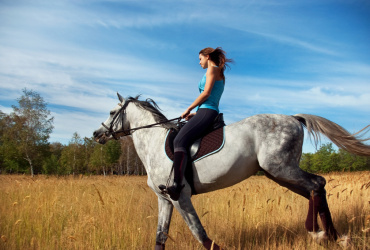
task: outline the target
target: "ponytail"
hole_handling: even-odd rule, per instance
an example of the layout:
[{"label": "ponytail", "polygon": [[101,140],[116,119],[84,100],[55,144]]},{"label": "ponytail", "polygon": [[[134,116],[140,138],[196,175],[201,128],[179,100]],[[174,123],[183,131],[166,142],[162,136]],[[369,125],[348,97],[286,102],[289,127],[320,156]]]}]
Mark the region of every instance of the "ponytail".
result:
[{"label": "ponytail", "polygon": [[224,71],[227,69],[225,68],[230,68],[229,63],[231,63],[234,61],[231,59],[226,58],[226,52],[220,47],[218,47],[215,49],[209,47],[204,49],[203,49],[198,53],[205,56],[209,56],[211,61],[213,61],[221,70],[221,76],[225,81]]}]

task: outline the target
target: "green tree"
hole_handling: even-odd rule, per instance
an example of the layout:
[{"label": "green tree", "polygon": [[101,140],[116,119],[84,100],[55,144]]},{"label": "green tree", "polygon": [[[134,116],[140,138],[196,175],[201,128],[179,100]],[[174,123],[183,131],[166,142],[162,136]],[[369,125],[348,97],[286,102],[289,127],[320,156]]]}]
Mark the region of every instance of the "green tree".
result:
[{"label": "green tree", "polygon": [[35,167],[39,170],[41,170],[42,160],[48,150],[49,143],[48,142],[49,136],[53,128],[53,117],[50,117],[50,112],[47,108],[47,105],[39,94],[31,90],[23,89],[23,95],[17,99],[18,106],[13,106],[13,112],[11,115],[14,122],[15,133],[14,133],[16,144],[24,159],[28,162],[31,175],[33,176]]},{"label": "green tree", "polygon": [[333,154],[335,154],[335,151],[331,142],[326,144],[323,144],[320,148],[313,156],[311,169],[315,172],[319,172],[326,173],[334,170],[338,167],[336,166],[337,162],[333,160],[336,158]]},{"label": "green tree", "polygon": [[118,140],[112,140],[108,142],[105,148],[106,159],[106,163],[109,168],[110,168],[110,172],[112,173],[115,171],[114,167],[119,164],[118,163],[121,153],[121,148],[120,141]]},{"label": "green tree", "polygon": [[97,174],[104,173],[102,174],[106,175],[106,165],[107,165],[104,147],[104,145],[99,144],[95,144],[95,146],[93,150],[93,152],[90,156],[90,162],[91,170]]},{"label": "green tree", "polygon": [[43,166],[43,171],[41,171],[45,174],[57,174],[57,175],[61,174],[60,160],[62,152],[64,147],[61,143],[57,142],[55,142],[49,145],[50,156],[44,159]]},{"label": "green tree", "polygon": [[50,157],[46,158],[43,163],[42,169],[42,173],[45,174],[49,175],[52,174],[58,174],[59,166],[59,162],[57,156],[53,154],[51,154]]},{"label": "green tree", "polygon": [[15,136],[18,130],[15,127],[15,122],[10,115],[8,115],[0,111],[0,172],[16,173],[25,172],[26,170],[27,163],[20,153]]},{"label": "green tree", "polygon": [[338,152],[333,149],[333,145],[330,143],[321,146],[319,150],[313,154],[309,153],[303,154],[300,163],[300,167],[304,170],[313,173],[321,172],[323,173],[337,171],[357,171],[370,170],[370,157],[360,156],[355,155],[348,152],[342,149],[339,149]]},{"label": "green tree", "polygon": [[91,170],[97,173],[98,174],[102,173],[105,175],[109,173],[112,174],[116,171],[118,174],[117,167],[118,163],[119,165],[119,160],[121,153],[120,142],[115,140],[110,140],[112,141],[109,141],[104,145],[99,144],[95,143],[94,147],[93,152],[90,156],[90,162]]},{"label": "green tree", "polygon": [[84,148],[82,144],[82,140],[78,133],[76,132],[75,132],[72,137],[71,141],[70,141],[68,146],[65,147],[62,151],[60,160],[61,166],[63,169],[62,173],[67,174],[76,174],[83,173],[87,170],[83,168],[85,165],[85,152]]},{"label": "green tree", "polygon": [[6,115],[1,112],[1,126],[0,135],[1,133],[0,144],[1,168],[6,170],[8,172],[24,172],[28,171],[33,176],[35,172],[41,172],[44,158],[48,156],[48,140],[53,128],[53,117],[50,117],[50,112],[47,108],[47,105],[39,94],[31,90],[24,89],[21,97],[17,99],[18,106],[12,106],[13,110],[12,114]]},{"label": "green tree", "polygon": [[0,110],[0,175],[4,170],[5,172],[5,166],[4,159],[5,155],[4,148],[3,143],[4,145],[4,140],[3,135],[4,137],[4,131],[6,131],[6,119],[7,115]]},{"label": "green tree", "polygon": [[341,171],[353,171],[370,170],[370,166],[369,165],[370,161],[370,157],[359,156],[352,154],[342,149],[339,149],[338,158],[338,170]]},{"label": "green tree", "polygon": [[311,153],[303,153],[300,162],[300,168],[303,170],[311,173],[315,171],[312,170],[313,157],[313,154]]},{"label": "green tree", "polygon": [[84,137],[83,141],[84,159],[84,169],[86,169],[86,172],[93,172],[93,170],[91,168],[90,160],[92,153],[93,155],[95,145],[96,143],[93,138],[90,138]]}]

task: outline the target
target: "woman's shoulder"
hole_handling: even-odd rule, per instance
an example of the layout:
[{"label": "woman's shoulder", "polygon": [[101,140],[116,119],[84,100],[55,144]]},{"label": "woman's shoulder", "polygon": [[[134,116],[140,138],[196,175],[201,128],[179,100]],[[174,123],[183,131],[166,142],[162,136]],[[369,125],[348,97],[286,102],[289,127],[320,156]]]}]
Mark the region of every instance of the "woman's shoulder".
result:
[{"label": "woman's shoulder", "polygon": [[206,74],[209,75],[215,75],[215,76],[220,74],[220,68],[218,67],[210,66],[212,67],[208,67],[207,70]]},{"label": "woman's shoulder", "polygon": [[206,74],[207,76],[211,76],[215,77],[216,82],[218,80],[222,80],[221,77],[221,69],[219,67],[215,66],[210,66],[212,67],[208,67],[207,70]]}]

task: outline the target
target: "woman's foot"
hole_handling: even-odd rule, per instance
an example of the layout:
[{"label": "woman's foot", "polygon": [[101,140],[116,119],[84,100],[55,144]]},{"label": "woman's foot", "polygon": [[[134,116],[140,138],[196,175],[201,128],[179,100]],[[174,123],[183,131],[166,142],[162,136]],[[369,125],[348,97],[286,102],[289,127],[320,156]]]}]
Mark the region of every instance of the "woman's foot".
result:
[{"label": "woman's foot", "polygon": [[167,188],[167,192],[170,196],[171,199],[175,201],[177,201],[179,199],[181,192],[185,185],[181,185],[176,182],[173,182],[175,183],[171,186]]}]

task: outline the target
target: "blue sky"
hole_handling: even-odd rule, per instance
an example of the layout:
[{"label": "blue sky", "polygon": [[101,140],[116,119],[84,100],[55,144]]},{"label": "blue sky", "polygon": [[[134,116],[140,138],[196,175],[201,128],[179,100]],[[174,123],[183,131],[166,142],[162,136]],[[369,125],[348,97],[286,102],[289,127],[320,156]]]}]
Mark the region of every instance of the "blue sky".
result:
[{"label": "blue sky", "polygon": [[[91,137],[92,133],[108,115],[109,110],[117,104],[116,91],[125,96],[135,96],[142,93],[142,98],[151,98],[155,100],[168,118],[178,117],[198,95],[197,84],[205,72],[198,64],[198,52],[205,47],[222,47],[235,62],[231,70],[226,72],[226,87],[220,106],[228,124],[256,114],[265,113],[293,114],[306,113],[322,116],[341,125],[353,133],[370,123],[370,1],[312,0],[308,1],[298,0],[266,1],[262,0],[210,1],[189,0],[183,1],[87,1],[83,0],[65,1],[28,1],[0,0],[0,110],[8,114],[24,88],[35,90],[44,98],[55,119],[51,142],[58,141],[67,145],[75,131],[83,137]],[[303,152],[313,152],[313,145],[306,138]]]}]

